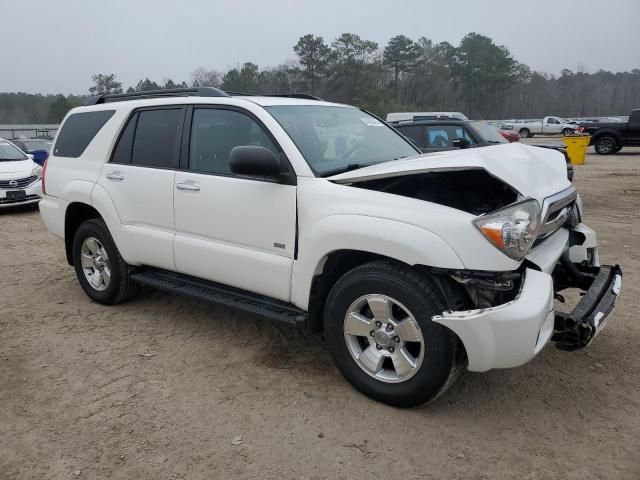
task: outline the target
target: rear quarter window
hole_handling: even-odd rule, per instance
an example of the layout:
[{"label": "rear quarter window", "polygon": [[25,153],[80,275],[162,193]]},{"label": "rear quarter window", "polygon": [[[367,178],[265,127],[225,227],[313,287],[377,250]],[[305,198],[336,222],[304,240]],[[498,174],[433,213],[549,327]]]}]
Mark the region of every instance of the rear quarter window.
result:
[{"label": "rear quarter window", "polygon": [[56,141],[53,151],[54,156],[77,158],[83,153],[89,144],[100,130],[113,115],[116,110],[104,110],[101,111],[78,113],[70,115],[63,125]]}]

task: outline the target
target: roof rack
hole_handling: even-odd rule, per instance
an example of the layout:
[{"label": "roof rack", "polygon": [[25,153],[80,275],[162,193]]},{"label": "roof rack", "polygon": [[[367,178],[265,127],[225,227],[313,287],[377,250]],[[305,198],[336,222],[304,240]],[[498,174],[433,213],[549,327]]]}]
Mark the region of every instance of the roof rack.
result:
[{"label": "roof rack", "polygon": [[86,106],[112,102],[140,99],[165,97],[186,96],[215,97],[229,97],[227,93],[219,89],[211,87],[199,87],[195,88],[182,88],[142,91],[118,94],[107,94],[90,97],[85,103]]},{"label": "roof rack", "polygon": [[322,99],[318,97],[309,94],[301,93],[277,94],[254,94],[243,92],[227,91],[227,93],[232,96],[253,96],[270,97],[291,98],[304,99],[322,101]]}]

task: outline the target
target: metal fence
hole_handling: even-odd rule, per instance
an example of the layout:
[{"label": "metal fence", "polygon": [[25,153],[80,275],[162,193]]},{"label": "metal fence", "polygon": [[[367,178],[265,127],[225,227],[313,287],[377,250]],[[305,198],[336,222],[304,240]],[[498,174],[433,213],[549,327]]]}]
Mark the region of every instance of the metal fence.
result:
[{"label": "metal fence", "polygon": [[0,138],[13,139],[24,137],[25,138],[43,138],[52,139],[55,135],[60,125],[50,124],[46,125],[42,124],[23,125],[17,124],[15,125],[0,125]]}]

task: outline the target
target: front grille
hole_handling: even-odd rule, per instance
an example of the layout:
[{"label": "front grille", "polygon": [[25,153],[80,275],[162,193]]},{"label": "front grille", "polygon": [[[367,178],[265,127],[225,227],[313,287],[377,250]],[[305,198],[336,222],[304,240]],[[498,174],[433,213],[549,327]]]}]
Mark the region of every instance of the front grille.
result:
[{"label": "front grille", "polygon": [[17,204],[34,200],[41,198],[37,195],[27,195],[26,197],[17,200],[15,199],[0,198],[0,205],[15,204]]},{"label": "front grille", "polygon": [[574,207],[577,196],[577,190],[573,186],[565,190],[545,199],[543,203],[542,216],[542,223],[538,235],[538,241],[552,234],[564,225],[571,218],[574,213]]},{"label": "front grille", "polygon": [[[14,189],[18,188],[19,189],[24,188],[35,182],[39,177],[34,175],[35,176],[31,176],[24,178],[18,179],[4,180],[0,180],[0,189]],[[13,186],[11,182],[16,182]]]}]

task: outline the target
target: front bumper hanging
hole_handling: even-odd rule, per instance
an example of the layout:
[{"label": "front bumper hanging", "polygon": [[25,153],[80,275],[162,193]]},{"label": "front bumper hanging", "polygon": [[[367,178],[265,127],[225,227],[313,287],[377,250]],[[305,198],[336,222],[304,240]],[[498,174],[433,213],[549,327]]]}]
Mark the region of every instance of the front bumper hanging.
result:
[{"label": "front bumper hanging", "polygon": [[586,347],[604,327],[610,314],[613,310],[622,286],[622,272],[619,265],[590,268],[589,271],[574,271],[579,277],[580,287],[587,291],[570,314],[556,312],[555,316],[554,333],[552,339],[560,350],[571,351]]}]

